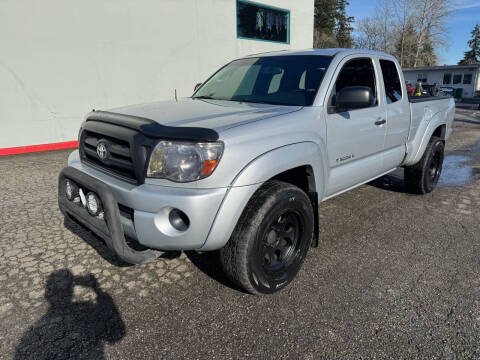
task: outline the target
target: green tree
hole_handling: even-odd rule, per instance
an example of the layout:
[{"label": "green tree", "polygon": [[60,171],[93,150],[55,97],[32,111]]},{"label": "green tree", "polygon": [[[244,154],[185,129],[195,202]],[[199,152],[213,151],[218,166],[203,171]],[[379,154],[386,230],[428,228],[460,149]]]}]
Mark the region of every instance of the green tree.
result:
[{"label": "green tree", "polygon": [[480,63],[480,27],[477,23],[475,27],[471,33],[473,37],[468,41],[468,45],[471,49],[464,53],[464,58],[457,63],[460,65],[475,64]]},{"label": "green tree", "polygon": [[418,60],[417,62],[417,66],[435,66],[437,63],[437,57],[433,44],[432,37],[430,33],[427,33],[425,36]]},{"label": "green tree", "polygon": [[347,16],[346,12],[346,8],[349,4],[347,0],[338,0],[337,9],[337,18],[335,30],[336,39],[337,39],[339,47],[346,48],[351,48],[353,45],[353,40],[351,34],[353,30],[352,24],[355,18],[351,16]]},{"label": "green tree", "polygon": [[320,48],[337,47],[351,47],[353,42],[352,40],[351,33],[353,29],[351,25],[355,18],[347,16],[346,12],[346,8],[349,4],[347,0],[315,0],[314,5],[314,47]]},{"label": "green tree", "polygon": [[413,22],[408,22],[405,26],[403,33],[397,39],[395,43],[395,50],[393,54],[401,61],[402,68],[409,68],[414,66],[415,60],[416,38],[417,34]]}]

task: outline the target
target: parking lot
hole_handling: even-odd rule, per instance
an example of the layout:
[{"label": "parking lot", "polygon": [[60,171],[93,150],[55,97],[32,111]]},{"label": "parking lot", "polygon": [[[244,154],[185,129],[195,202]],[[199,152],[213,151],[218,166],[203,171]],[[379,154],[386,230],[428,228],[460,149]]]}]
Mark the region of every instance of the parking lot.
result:
[{"label": "parking lot", "polygon": [[438,189],[427,196],[409,195],[404,188],[401,170],[328,201],[320,205],[320,247],[310,251],[306,262],[294,283],[273,296],[251,296],[233,287],[223,275],[216,254],[171,253],[153,263],[130,267],[116,260],[97,237],[70,221],[64,222],[57,205],[57,175],[66,162],[69,150],[0,158],[0,359],[102,358],[121,359],[148,358],[340,358],[480,358],[480,111],[457,109],[453,138],[448,142],[444,170]]}]

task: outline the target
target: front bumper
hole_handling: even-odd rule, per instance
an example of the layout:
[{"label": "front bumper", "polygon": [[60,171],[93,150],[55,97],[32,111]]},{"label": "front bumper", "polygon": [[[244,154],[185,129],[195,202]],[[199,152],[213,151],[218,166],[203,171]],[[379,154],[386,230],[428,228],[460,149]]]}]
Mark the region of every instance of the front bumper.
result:
[{"label": "front bumper", "polygon": [[[79,162],[70,162],[70,166],[61,171],[59,182],[59,205],[62,212],[71,216],[106,240],[108,246],[122,258],[129,262],[139,262],[125,259],[125,246],[131,250],[125,243],[125,234],[145,247],[162,250],[189,250],[200,249],[205,243],[219,208],[227,192],[227,188],[213,189],[197,189],[169,187],[145,184],[137,187],[102,173]],[[93,217],[82,207],[68,200],[65,194],[65,178],[69,178],[81,186],[98,194],[104,203],[105,213],[105,222]],[[178,231],[170,224],[169,217],[170,210],[176,208],[185,213],[189,219],[189,227],[184,231]],[[123,208],[131,209],[133,215],[131,219],[124,216]]]},{"label": "front bumper", "polygon": [[[77,170],[71,167],[67,167],[62,170],[59,177],[58,197],[59,207],[63,214],[73,217],[105,240],[108,248],[114,252],[123,260],[130,263],[144,263],[154,260],[157,256],[156,252],[149,250],[137,251],[133,249],[127,244],[123,228],[118,204],[110,189],[104,184],[96,179]],[[83,206],[67,199],[65,189],[66,183],[65,179],[71,179],[80,187],[86,191],[94,191],[100,198],[104,208],[103,219],[98,217],[91,216]]]}]

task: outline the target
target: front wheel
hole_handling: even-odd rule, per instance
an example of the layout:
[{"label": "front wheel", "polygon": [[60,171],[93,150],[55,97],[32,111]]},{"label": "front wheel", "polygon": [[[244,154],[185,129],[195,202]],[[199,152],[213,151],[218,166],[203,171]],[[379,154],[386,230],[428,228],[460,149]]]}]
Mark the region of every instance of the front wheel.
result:
[{"label": "front wheel", "polygon": [[288,285],[294,278],[303,263],[313,237],[314,222],[312,205],[307,195],[299,188],[290,184],[278,181],[268,181],[254,195],[246,207],[229,241],[220,252],[221,263],[229,278],[249,292],[254,294],[273,293]]},{"label": "front wheel", "polygon": [[408,189],[412,192],[422,194],[430,193],[436,186],[442,170],[444,155],[444,141],[437,137],[432,136],[423,156],[419,162],[411,166],[405,166],[405,182]]}]

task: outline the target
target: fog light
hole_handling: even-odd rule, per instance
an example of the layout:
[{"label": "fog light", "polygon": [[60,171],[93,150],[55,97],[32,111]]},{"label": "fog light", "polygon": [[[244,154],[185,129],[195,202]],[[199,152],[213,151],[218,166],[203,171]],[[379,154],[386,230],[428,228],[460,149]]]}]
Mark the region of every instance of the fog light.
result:
[{"label": "fog light", "polygon": [[102,208],[100,200],[97,196],[97,195],[91,192],[89,192],[86,197],[86,206],[87,210],[91,215],[96,216],[101,212]]},{"label": "fog light", "polygon": [[68,179],[66,179],[65,182],[65,188],[66,196],[69,201],[73,201],[79,194],[79,189],[77,185],[72,181]]},{"label": "fog light", "polygon": [[169,214],[169,219],[170,223],[176,230],[181,231],[185,231],[188,229],[189,225],[189,219],[185,213],[178,209],[172,209]]}]

